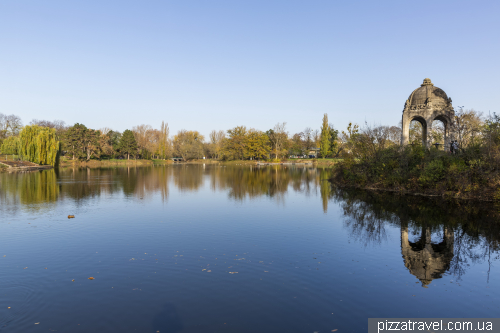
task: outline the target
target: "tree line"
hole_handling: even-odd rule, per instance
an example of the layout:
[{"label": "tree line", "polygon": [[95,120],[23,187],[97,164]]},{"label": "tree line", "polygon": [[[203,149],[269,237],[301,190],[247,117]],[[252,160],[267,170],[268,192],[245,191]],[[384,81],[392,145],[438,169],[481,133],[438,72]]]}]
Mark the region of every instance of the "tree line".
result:
[{"label": "tree line", "polygon": [[[243,126],[237,126],[226,131],[212,130],[207,139],[196,130],[181,130],[171,137],[169,131],[168,123],[164,122],[156,129],[149,125],[139,125],[121,132],[109,128],[93,129],[78,123],[68,127],[62,120],[51,121],[34,119],[24,127],[21,120],[17,115],[4,115],[0,113],[0,150],[2,154],[14,154],[42,164],[56,164],[56,156],[64,156],[68,159],[86,161],[94,159],[167,159],[176,157],[187,160],[206,158],[222,160],[249,160],[286,159],[292,157],[307,157],[311,155],[321,158],[335,158],[358,157],[364,154],[400,144],[401,126],[371,126],[365,125],[362,129],[359,125],[350,123],[344,131],[338,131],[328,120],[328,114],[324,115],[320,129],[305,128],[301,133],[288,133],[285,122],[279,123],[267,131],[263,131]],[[461,148],[470,145],[484,137],[488,120],[475,110],[460,110],[456,112],[457,138]],[[410,129],[410,141],[417,146],[421,140],[421,126],[414,121]],[[434,142],[443,141],[443,127],[433,126],[430,134]]]}]

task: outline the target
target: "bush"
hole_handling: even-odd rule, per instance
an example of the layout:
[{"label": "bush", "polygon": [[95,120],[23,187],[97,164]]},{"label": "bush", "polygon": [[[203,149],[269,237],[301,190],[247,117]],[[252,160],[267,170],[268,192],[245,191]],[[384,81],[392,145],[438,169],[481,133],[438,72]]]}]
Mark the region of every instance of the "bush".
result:
[{"label": "bush", "polygon": [[350,186],[367,187],[434,194],[444,194],[451,191],[458,194],[466,192],[470,195],[477,196],[500,197],[498,186],[499,182],[497,155],[493,154],[488,155],[481,147],[474,146],[464,150],[460,154],[454,155],[434,148],[427,150],[419,146],[408,146],[406,147],[392,147],[381,150],[376,156],[370,156],[357,160],[348,157],[342,162],[338,163],[334,173],[333,179],[338,183]]}]

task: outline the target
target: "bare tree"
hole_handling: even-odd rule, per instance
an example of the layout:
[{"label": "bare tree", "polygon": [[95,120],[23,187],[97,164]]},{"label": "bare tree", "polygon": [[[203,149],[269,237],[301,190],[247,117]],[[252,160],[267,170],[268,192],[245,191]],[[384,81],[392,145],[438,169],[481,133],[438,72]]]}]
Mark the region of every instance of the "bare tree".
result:
[{"label": "bare tree", "polygon": [[166,124],[163,120],[162,123],[161,128],[158,134],[157,140],[158,144],[158,152],[159,156],[161,159],[165,159],[169,156],[171,155],[171,145],[169,139],[169,127],[167,122]]},{"label": "bare tree", "polygon": [[483,116],[482,112],[475,111],[474,109],[464,110],[461,106],[458,111],[455,112],[455,131],[460,148],[464,148],[476,142],[480,137],[481,133],[484,123]]},{"label": "bare tree", "polygon": [[313,130],[309,127],[305,128],[305,129],[303,133],[303,137],[305,142],[305,149],[307,150],[313,147]]},{"label": "bare tree", "polygon": [[58,131],[60,131],[66,129],[66,126],[64,121],[60,120],[56,120],[52,121],[44,120],[33,119],[30,123],[30,125],[36,125],[42,127],[54,128],[55,129]]},{"label": "bare tree", "polygon": [[320,136],[321,132],[317,129],[312,132],[312,134],[313,138],[315,147],[313,148],[318,148],[319,146],[320,140]]},{"label": "bare tree", "polygon": [[142,124],[144,125],[139,125],[132,128],[133,133],[138,145],[138,148],[142,155],[149,153],[153,154],[155,150],[154,133],[153,129],[150,125],[146,125]]},{"label": "bare tree", "polygon": [[17,136],[19,133],[23,126],[21,119],[17,116],[12,114],[13,115],[5,115],[1,113],[0,114],[0,139],[3,139],[10,136]]},{"label": "bare tree", "polygon": [[220,158],[221,151],[223,143],[224,138],[225,140],[225,135],[224,131],[220,130],[218,131],[212,130],[209,135],[210,140],[213,146],[214,152],[215,157],[218,159]]},{"label": "bare tree", "polygon": [[401,135],[402,131],[401,126],[392,126],[387,130],[389,131],[388,136],[388,140],[389,140],[395,145],[400,145],[401,139]]},{"label": "bare tree", "polygon": [[270,129],[267,133],[273,147],[273,152],[277,158],[278,158],[286,154],[286,150],[284,148],[285,143],[287,143],[288,139],[288,133],[286,130],[286,122],[281,123],[277,123],[271,131]]},{"label": "bare tree", "polygon": [[381,125],[377,126],[371,126],[365,123],[365,127],[362,129],[360,134],[356,136],[354,147],[355,154],[361,157],[378,157],[381,151],[389,147],[400,144],[400,137],[401,133],[399,128],[395,126],[390,127]]},{"label": "bare tree", "polygon": [[107,127],[103,127],[105,128],[101,128],[100,131],[102,135],[107,135],[111,130],[112,132],[112,129]]}]

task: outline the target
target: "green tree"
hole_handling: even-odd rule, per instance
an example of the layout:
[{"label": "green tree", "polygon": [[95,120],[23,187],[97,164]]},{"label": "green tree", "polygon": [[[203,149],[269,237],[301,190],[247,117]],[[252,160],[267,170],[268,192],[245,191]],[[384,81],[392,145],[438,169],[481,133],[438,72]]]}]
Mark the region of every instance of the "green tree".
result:
[{"label": "green tree", "polygon": [[1,146],[0,150],[2,154],[13,155],[18,155],[19,138],[14,136],[11,136],[4,140]]},{"label": "green tree", "polygon": [[71,155],[73,160],[78,159],[83,159],[85,155],[84,150],[84,142],[83,138],[85,137],[88,130],[86,126],[82,124],[77,123],[70,128],[69,127],[64,136],[64,146],[66,151]]},{"label": "green tree", "polygon": [[247,130],[245,126],[238,126],[234,128],[227,131],[229,137],[224,142],[223,149],[222,147],[224,157],[225,159],[234,160],[241,160],[245,157],[247,141],[246,138],[247,134]]},{"label": "green tree", "polygon": [[118,153],[119,144],[121,139],[122,134],[120,132],[116,131],[110,130],[107,134],[109,144],[112,148],[112,157],[116,157],[116,156]]},{"label": "green tree", "polygon": [[360,135],[359,130],[359,125],[350,123],[349,124],[347,128],[347,131],[342,131],[342,136],[343,154],[347,157],[353,157],[356,153],[355,145]]},{"label": "green tree", "polygon": [[329,155],[331,146],[330,137],[330,127],[328,121],[328,116],[325,112],[323,119],[321,131],[320,142],[320,153],[322,157],[323,158],[324,158]]},{"label": "green tree", "polygon": [[330,152],[334,157],[338,157],[341,151],[341,146],[340,146],[338,141],[339,137],[339,131],[334,128],[330,123],[329,128],[330,136],[329,140],[330,148]]},{"label": "green tree", "polygon": [[128,159],[129,161],[131,153],[134,156],[137,151],[138,146],[136,140],[132,131],[130,130],[125,130],[122,135],[121,138],[118,149],[122,154],[127,155],[127,161]]},{"label": "green tree", "polygon": [[295,155],[304,155],[305,153],[305,148],[306,144],[303,139],[304,135],[304,133],[300,132],[302,133],[297,133],[293,135],[293,136],[290,140],[290,145],[289,143],[290,148],[290,152]]},{"label": "green tree", "polygon": [[101,132],[98,130],[89,129],[83,124],[76,123],[75,125],[67,129],[64,136],[64,146],[66,151],[71,155],[73,159],[84,159],[88,161],[93,157],[99,158],[102,152],[101,141]]},{"label": "green tree", "polygon": [[85,143],[84,148],[86,156],[86,160],[88,161],[93,157],[100,158],[100,157],[102,153],[102,149],[101,132],[98,130],[89,129],[86,134],[84,141]]},{"label": "green tree", "polygon": [[19,140],[18,153],[24,158],[32,162],[39,164],[52,165],[56,165],[60,149],[60,143],[56,137],[56,130],[52,128],[41,127],[33,125],[31,126],[25,126],[21,131],[19,135]]}]

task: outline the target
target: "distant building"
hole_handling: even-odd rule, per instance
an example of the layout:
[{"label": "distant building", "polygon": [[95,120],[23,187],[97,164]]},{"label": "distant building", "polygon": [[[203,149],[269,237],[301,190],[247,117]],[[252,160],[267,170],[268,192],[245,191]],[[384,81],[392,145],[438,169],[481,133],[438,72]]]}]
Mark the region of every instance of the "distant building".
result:
[{"label": "distant building", "polygon": [[320,148],[310,148],[309,151],[308,156],[309,154],[309,158],[317,158],[320,150]]}]

